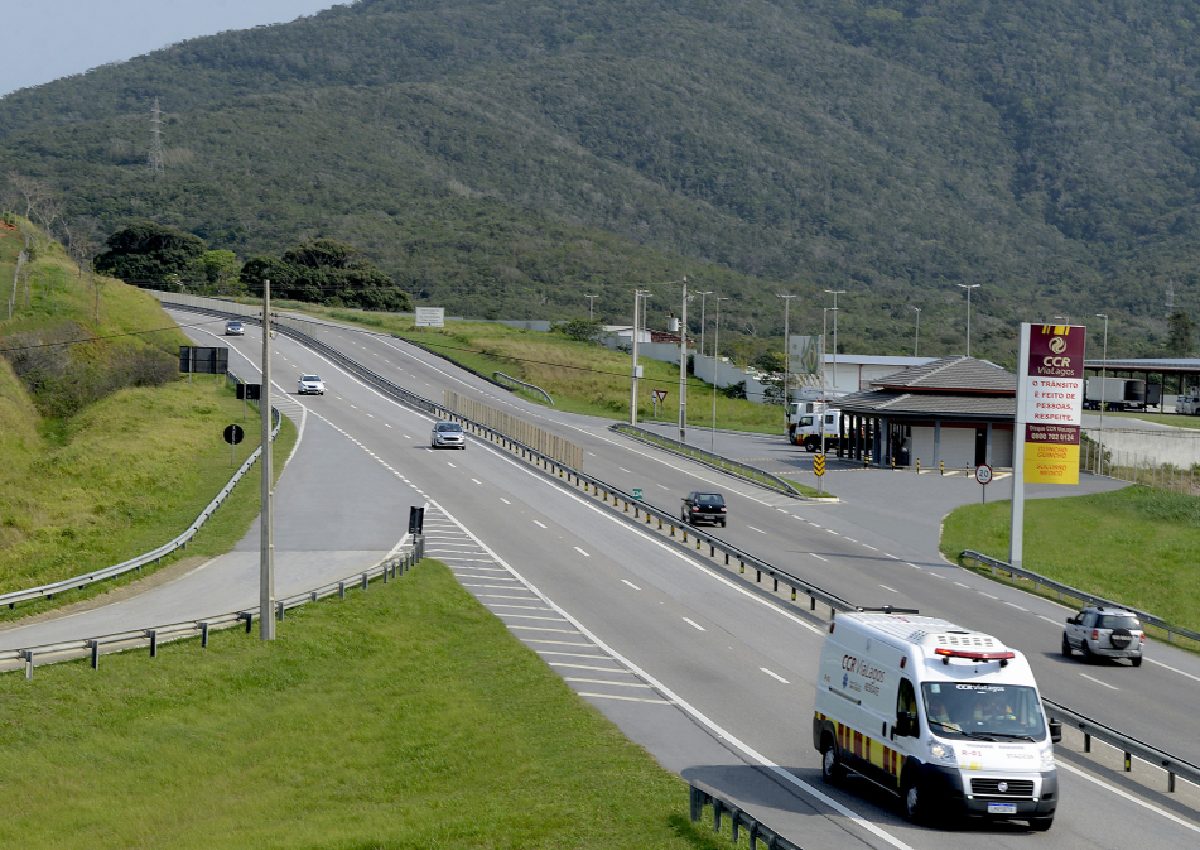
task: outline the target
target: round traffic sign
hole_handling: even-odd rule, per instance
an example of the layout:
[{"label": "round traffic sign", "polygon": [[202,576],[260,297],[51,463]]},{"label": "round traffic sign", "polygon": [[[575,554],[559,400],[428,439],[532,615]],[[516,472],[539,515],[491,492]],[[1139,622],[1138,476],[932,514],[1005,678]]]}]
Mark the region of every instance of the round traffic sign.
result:
[{"label": "round traffic sign", "polygon": [[230,424],[223,430],[223,437],[226,442],[232,445],[238,445],[243,439],[244,435],[244,431],[242,427],[236,424]]},{"label": "round traffic sign", "polygon": [[986,485],[992,480],[993,476],[992,468],[987,464],[980,464],[975,471],[975,479],[982,485]]}]

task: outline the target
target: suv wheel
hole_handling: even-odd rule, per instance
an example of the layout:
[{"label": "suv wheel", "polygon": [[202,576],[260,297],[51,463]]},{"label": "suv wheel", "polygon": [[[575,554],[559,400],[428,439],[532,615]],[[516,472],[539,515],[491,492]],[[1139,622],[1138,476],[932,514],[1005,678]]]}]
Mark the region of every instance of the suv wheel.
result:
[{"label": "suv wheel", "polygon": [[1069,641],[1065,633],[1062,638],[1061,653],[1068,658],[1072,656],[1072,649]]},{"label": "suv wheel", "polygon": [[1131,658],[1131,662],[1133,667],[1141,667],[1143,659],[1141,656],[1136,656]]},{"label": "suv wheel", "polygon": [[1080,647],[1081,653],[1085,661],[1090,663],[1095,658],[1089,646],[1086,636],[1081,642]]}]

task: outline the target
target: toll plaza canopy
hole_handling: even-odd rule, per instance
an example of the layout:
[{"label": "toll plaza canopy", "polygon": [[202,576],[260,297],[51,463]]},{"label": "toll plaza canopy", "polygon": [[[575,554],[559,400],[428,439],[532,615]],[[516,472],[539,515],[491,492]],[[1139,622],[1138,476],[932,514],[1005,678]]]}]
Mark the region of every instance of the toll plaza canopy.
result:
[{"label": "toll plaza canopy", "polygon": [[1158,383],[1162,386],[1162,394],[1181,394],[1190,388],[1200,386],[1200,358],[1180,358],[1174,359],[1085,359],[1085,370],[1092,375],[1105,374],[1110,377],[1142,377],[1147,384]]},{"label": "toll plaza canopy", "polygon": [[844,396],[839,402],[841,413],[837,455],[882,467],[924,464],[925,468],[977,466],[984,463],[1005,468],[1012,465],[1012,439],[1016,410],[1016,375],[992,363],[964,356],[955,356],[931,361],[872,381],[870,389]]}]

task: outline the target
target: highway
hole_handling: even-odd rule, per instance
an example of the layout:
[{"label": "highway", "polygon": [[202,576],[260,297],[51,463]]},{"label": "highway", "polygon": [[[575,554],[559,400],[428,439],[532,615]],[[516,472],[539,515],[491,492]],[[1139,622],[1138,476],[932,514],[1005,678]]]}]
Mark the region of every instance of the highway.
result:
[{"label": "highway", "polygon": [[[428,448],[430,420],[388,401],[282,335],[273,342],[273,371],[281,390],[290,391],[299,372],[318,372],[326,380],[326,396],[284,399],[279,406],[303,424],[301,442],[281,478],[276,513],[277,572],[281,586],[327,579],[384,556],[404,532],[408,505],[427,501],[427,553],[448,563],[466,586],[569,683],[670,770],[709,783],[802,846],[950,848],[962,844],[963,833],[914,827],[901,818],[894,802],[859,783],[840,789],[822,785],[810,733],[816,656],[824,630],[824,619],[783,603],[719,567],[518,462],[502,451],[472,439],[467,451],[435,453]],[[714,486],[727,493],[733,517],[722,535],[740,547],[861,604],[909,605],[993,633],[1029,654],[1045,695],[1185,756],[1198,745],[1189,711],[1200,684],[1200,666],[1190,657],[1155,645],[1142,669],[1079,665],[1056,656],[1064,611],[944,564],[936,556],[936,510],[952,495],[913,475],[907,484],[896,473],[837,470],[828,483],[836,492],[851,475],[876,498],[827,504],[787,499],[613,435],[605,421],[571,416],[526,404],[426,353],[382,336],[305,323],[303,327],[391,380],[438,402],[445,387],[512,409],[584,446],[585,470],[622,487],[641,486],[648,501],[673,510],[689,488]],[[1045,846],[1115,848],[1146,841],[1157,847],[1193,847],[1200,841],[1200,822],[1191,788],[1170,798],[1136,787],[1065,753],[1059,762],[1063,800],[1054,829],[1036,839]],[[140,597],[0,633],[0,647],[25,645],[162,622],[257,600],[257,530],[252,530],[238,550]],[[261,337],[252,325],[245,338],[229,339],[232,369],[251,379]],[[1025,846],[1032,836],[1019,826],[979,829],[991,847]],[[216,344],[216,324],[189,332],[202,344]],[[196,314],[178,313],[181,323],[195,323]]]}]

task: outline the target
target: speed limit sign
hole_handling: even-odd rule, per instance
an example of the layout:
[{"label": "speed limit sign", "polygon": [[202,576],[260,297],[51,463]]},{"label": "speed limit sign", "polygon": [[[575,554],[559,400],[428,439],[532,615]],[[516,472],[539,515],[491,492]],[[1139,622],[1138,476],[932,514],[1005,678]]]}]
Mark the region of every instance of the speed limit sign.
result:
[{"label": "speed limit sign", "polygon": [[989,483],[993,477],[993,472],[991,467],[987,464],[979,464],[975,471],[975,477],[978,483],[985,485]]}]

